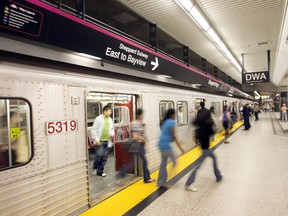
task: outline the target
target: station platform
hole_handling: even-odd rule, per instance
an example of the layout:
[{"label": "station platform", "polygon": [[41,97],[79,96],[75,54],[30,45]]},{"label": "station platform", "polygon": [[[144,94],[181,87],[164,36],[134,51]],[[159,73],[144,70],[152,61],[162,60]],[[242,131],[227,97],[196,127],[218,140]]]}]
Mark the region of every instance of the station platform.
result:
[{"label": "station platform", "polygon": [[[288,133],[286,133],[287,125],[278,119],[280,113],[261,113],[259,121],[255,121],[254,118],[250,120],[252,126],[250,130],[244,131],[242,126],[242,122],[237,122],[234,126],[229,139],[230,144],[223,144],[223,132],[217,134],[215,141],[210,144],[217,158],[219,168],[223,175],[223,180],[217,183],[213,173],[212,160],[209,158],[206,159],[197,173],[196,180],[193,185],[198,189],[198,192],[192,192],[184,190],[184,185],[191,171],[197,163],[197,160],[201,154],[201,148],[197,147],[177,159],[177,165],[175,169],[172,169],[172,164],[169,164],[168,170],[171,188],[165,189],[157,187],[156,183],[146,184],[141,180],[126,188],[86,211],[80,216],[97,215],[138,215],[142,216],[159,215],[168,215],[227,216],[238,216],[277,215],[281,216],[288,215]],[[158,171],[155,171],[150,177],[157,179]]]}]

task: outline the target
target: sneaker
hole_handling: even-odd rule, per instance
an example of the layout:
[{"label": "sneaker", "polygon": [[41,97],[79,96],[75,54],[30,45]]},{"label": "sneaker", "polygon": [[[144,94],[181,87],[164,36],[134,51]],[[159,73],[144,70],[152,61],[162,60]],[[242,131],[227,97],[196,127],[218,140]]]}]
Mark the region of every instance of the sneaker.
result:
[{"label": "sneaker", "polygon": [[146,183],[151,183],[155,182],[155,179],[150,179],[146,181],[143,182]]},{"label": "sneaker", "polygon": [[106,177],[106,173],[97,173],[97,175],[102,177]]},{"label": "sneaker", "polygon": [[198,190],[198,189],[192,186],[185,186],[185,190],[193,192],[197,192]]},{"label": "sneaker", "polygon": [[216,182],[221,182],[223,180],[223,176],[221,175],[220,177],[216,179]]},{"label": "sneaker", "polygon": [[93,175],[96,175],[97,173],[96,169],[93,170]]},{"label": "sneaker", "polygon": [[171,186],[167,184],[165,185],[158,186],[161,188],[165,189],[169,189]]}]

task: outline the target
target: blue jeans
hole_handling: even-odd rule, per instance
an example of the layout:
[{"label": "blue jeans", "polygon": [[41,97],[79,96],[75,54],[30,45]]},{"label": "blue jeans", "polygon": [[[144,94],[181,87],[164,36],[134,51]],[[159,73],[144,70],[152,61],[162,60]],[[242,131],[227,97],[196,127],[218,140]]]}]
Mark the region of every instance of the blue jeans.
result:
[{"label": "blue jeans", "polygon": [[167,170],[166,165],[167,167],[167,161],[170,156],[175,167],[176,163],[176,162],[174,154],[172,150],[173,149],[168,149],[170,150],[160,150],[161,152],[161,156],[162,160],[161,161],[160,168],[157,181],[157,186],[165,186],[167,183]]},{"label": "blue jeans", "polygon": [[104,167],[106,163],[108,158],[109,148],[107,147],[108,145],[108,141],[101,141],[100,144],[95,146],[95,161],[94,159],[93,169],[96,169],[97,171],[97,175],[101,175],[103,173]]},{"label": "blue jeans", "polygon": [[217,161],[215,156],[211,150],[207,149],[202,149],[203,153],[199,160],[199,163],[193,171],[187,180],[185,184],[185,186],[189,186],[190,185],[195,181],[196,173],[205,159],[207,157],[211,157],[213,159],[213,163],[214,173],[216,177],[216,180],[218,180],[222,178],[220,171],[217,166]]}]

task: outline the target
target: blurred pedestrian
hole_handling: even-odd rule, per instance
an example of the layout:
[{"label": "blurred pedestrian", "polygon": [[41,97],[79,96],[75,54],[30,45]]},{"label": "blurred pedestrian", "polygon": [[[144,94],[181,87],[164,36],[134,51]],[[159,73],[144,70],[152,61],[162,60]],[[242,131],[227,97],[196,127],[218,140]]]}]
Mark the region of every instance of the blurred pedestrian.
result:
[{"label": "blurred pedestrian", "polygon": [[224,106],[224,107],[222,119],[222,124],[225,131],[225,134],[224,143],[231,143],[228,141],[229,131],[230,127],[229,127],[231,120],[231,114],[229,110],[227,109],[227,105]]},{"label": "blurred pedestrian", "polygon": [[243,108],[242,114],[243,112],[244,126],[244,130],[249,130],[251,126],[250,125],[249,119],[250,115],[250,112],[249,103],[246,103]]},{"label": "blurred pedestrian", "polygon": [[[155,179],[151,179],[147,161],[145,154],[145,147],[147,143],[146,134],[146,130],[145,123],[143,123],[143,117],[144,117],[142,109],[137,109],[136,117],[135,121],[131,122],[131,137],[134,142],[139,142],[139,146],[137,150],[138,151],[133,152],[142,160],[143,178],[144,183],[150,183],[155,182]],[[125,177],[126,173],[132,168],[134,164],[134,160],[131,160],[121,168],[120,173],[116,176],[121,178]]]},{"label": "blurred pedestrian", "polygon": [[258,121],[259,119],[260,108],[259,108],[258,104],[255,104],[254,107],[254,109],[255,121]]},{"label": "blurred pedestrian", "polygon": [[195,192],[199,190],[193,186],[191,185],[193,184],[195,180],[196,174],[201,165],[205,159],[205,158],[209,156],[213,159],[213,165],[214,173],[216,177],[216,181],[219,182],[222,180],[222,176],[219,169],[218,170],[216,158],[212,151],[209,148],[210,141],[210,137],[213,133],[213,128],[212,130],[213,123],[211,117],[211,112],[207,109],[205,107],[205,103],[201,101],[200,106],[201,104],[201,109],[198,111],[195,123],[195,125],[199,127],[198,131],[199,135],[198,136],[201,143],[202,152],[202,156],[199,158],[199,162],[196,167],[192,172],[185,184],[185,188],[186,190]]},{"label": "blurred pedestrian", "polygon": [[175,135],[176,126],[175,115],[175,110],[171,108],[169,109],[168,109],[164,118],[161,123],[161,134],[158,145],[161,153],[161,161],[159,173],[157,181],[157,186],[164,188],[169,188],[169,186],[167,183],[167,161],[169,157],[171,158],[174,165],[175,166],[176,165],[176,161],[175,156],[172,149],[171,143],[174,141],[179,149],[184,155],[184,150],[181,146],[178,140]]},{"label": "blurred pedestrian", "polygon": [[281,108],[282,118],[281,120],[286,122],[287,120],[287,109],[286,104],[283,104]]},{"label": "blurred pedestrian", "polygon": [[213,123],[213,130],[215,133],[214,132],[210,137],[210,139],[213,141],[215,141],[215,134],[216,134],[217,130],[216,120],[215,111],[215,107],[213,106],[210,107],[211,116]]}]

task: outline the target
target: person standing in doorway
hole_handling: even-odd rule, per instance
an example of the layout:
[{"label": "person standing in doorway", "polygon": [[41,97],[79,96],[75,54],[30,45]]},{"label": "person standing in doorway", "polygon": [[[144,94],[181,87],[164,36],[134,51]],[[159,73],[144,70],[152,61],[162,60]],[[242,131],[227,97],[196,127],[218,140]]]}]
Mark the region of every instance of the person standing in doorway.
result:
[{"label": "person standing in doorway", "polygon": [[212,106],[210,108],[211,117],[213,122],[213,127],[212,125],[213,129],[213,132],[214,130],[215,134],[212,134],[210,138],[211,138],[212,141],[215,141],[215,135],[217,131],[216,120],[215,112],[215,108],[216,107]]},{"label": "person standing in doorway", "polygon": [[198,134],[199,132],[198,137],[200,141],[202,150],[202,155],[199,159],[199,163],[193,171],[187,180],[185,184],[185,190],[191,191],[194,192],[198,191],[198,189],[191,185],[194,183],[197,171],[198,171],[205,158],[209,156],[213,159],[213,163],[214,173],[216,177],[216,181],[219,182],[222,180],[222,176],[219,169],[218,170],[217,161],[215,156],[213,153],[209,148],[210,140],[210,136],[212,135],[213,131],[212,127],[213,123],[211,118],[211,114],[209,110],[205,108],[205,104],[206,103],[202,102],[200,103],[201,109],[198,111],[197,116],[195,121],[195,125],[199,127]]},{"label": "person standing in doorway", "polygon": [[225,131],[225,134],[224,143],[231,143],[228,141],[229,131],[229,124],[231,121],[231,113],[228,111],[227,106],[226,104],[224,107],[223,117],[222,120],[222,124]]},{"label": "person standing in doorway", "polygon": [[228,111],[230,112],[231,118],[231,122],[232,128],[234,124],[237,120],[237,115],[235,102],[232,102],[232,105],[230,106]]},{"label": "person standing in doorway", "polygon": [[176,126],[175,115],[175,110],[171,108],[169,109],[168,109],[164,118],[161,123],[161,131],[162,131],[158,145],[161,153],[161,161],[159,173],[157,181],[157,186],[164,188],[169,188],[169,185],[167,183],[167,167],[166,169],[168,157],[169,158],[170,156],[175,167],[176,163],[176,162],[174,154],[172,150],[171,142],[175,141],[175,142],[177,146],[184,155],[184,151],[175,135]]},{"label": "person standing in doorway", "polygon": [[102,111],[102,114],[95,118],[91,131],[91,135],[92,141],[95,146],[95,160],[93,166],[93,174],[96,175],[104,177],[107,175],[104,171],[104,167],[107,161],[108,157],[109,150],[112,146],[112,143],[111,138],[114,137],[114,125],[111,117],[110,116],[112,112],[112,111],[111,107],[107,105],[106,107],[105,105]]}]

